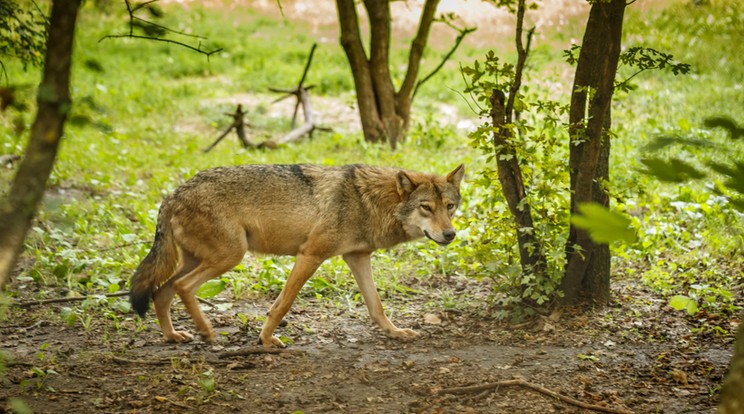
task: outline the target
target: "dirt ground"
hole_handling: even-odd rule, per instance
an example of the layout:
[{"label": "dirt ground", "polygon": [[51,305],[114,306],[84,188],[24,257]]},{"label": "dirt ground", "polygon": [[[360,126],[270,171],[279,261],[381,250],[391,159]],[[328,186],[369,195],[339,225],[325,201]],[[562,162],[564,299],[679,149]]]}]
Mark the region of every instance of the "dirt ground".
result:
[{"label": "dirt ground", "polygon": [[[463,394],[446,394],[448,388],[487,384],[502,380],[521,379],[586,403],[639,413],[714,413],[719,391],[733,348],[731,335],[691,334],[693,326],[683,313],[671,310],[664,301],[624,281],[614,281],[613,303],[605,309],[573,314],[569,311],[533,319],[519,325],[496,321],[488,304],[489,283],[463,278],[433,277],[425,280],[409,279],[405,283],[419,293],[382,299],[397,325],[414,328],[422,335],[415,342],[405,343],[386,338],[371,324],[363,304],[350,300],[318,300],[314,295],[300,298],[287,316],[287,325],[278,331],[290,345],[281,353],[265,353],[256,343],[264,315],[274,297],[267,295],[233,302],[227,290],[203,307],[222,336],[216,346],[197,341],[185,344],[166,344],[152,315],[143,323],[130,313],[106,318],[100,310],[68,327],[59,315],[66,303],[8,308],[8,317],[0,325],[0,351],[5,356],[6,373],[0,382],[0,412],[9,411],[16,398],[22,400],[36,413],[122,412],[279,413],[594,413],[517,385]],[[174,306],[175,327],[193,331],[193,325],[179,302]],[[447,312],[442,305],[441,291],[455,292],[459,306]],[[739,321],[727,321],[720,326],[733,331]],[[18,290],[28,296],[35,294],[30,288]]]}]

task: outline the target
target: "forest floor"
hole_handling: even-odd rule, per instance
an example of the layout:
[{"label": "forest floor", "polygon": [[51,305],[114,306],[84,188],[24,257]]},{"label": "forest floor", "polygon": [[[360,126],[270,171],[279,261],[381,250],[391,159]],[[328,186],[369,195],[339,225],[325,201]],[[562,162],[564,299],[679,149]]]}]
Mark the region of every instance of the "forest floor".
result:
[{"label": "forest floor", "polygon": [[[536,317],[517,325],[495,320],[488,305],[489,283],[460,277],[434,276],[428,279],[410,279],[405,284],[417,292],[382,299],[398,326],[414,328],[422,335],[409,344],[386,338],[370,321],[363,304],[357,301],[333,302],[308,296],[300,298],[277,333],[289,341],[286,351],[266,354],[256,343],[263,317],[272,300],[268,294],[234,302],[227,291],[210,300],[213,306],[202,305],[221,336],[215,346],[197,340],[184,344],[166,344],[151,313],[144,323],[130,313],[118,318],[95,316],[67,325],[59,315],[66,303],[18,306],[21,301],[35,296],[32,287],[10,286],[22,296],[7,309],[7,317],[0,324],[0,351],[5,359],[6,372],[0,384],[0,413],[20,399],[36,413],[120,412],[371,413],[595,413],[520,386],[507,386],[461,394],[446,393],[451,388],[520,379],[589,404],[638,413],[713,413],[733,348],[732,335],[694,332],[693,321],[630,281],[614,281],[613,301],[608,307],[583,313],[567,311]],[[174,306],[175,328],[193,330],[193,325],[179,301]],[[444,289],[457,294],[455,310],[442,310],[440,296]],[[731,333],[739,321],[717,321]],[[707,325],[717,322],[711,314]]]}]

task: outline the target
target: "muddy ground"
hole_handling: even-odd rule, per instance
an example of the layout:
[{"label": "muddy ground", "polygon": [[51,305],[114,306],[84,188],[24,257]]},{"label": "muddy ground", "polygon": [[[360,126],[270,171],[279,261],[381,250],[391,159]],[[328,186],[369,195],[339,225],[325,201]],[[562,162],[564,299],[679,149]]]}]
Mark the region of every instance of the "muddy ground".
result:
[{"label": "muddy ground", "polygon": [[[0,323],[0,351],[4,354],[6,371],[0,384],[0,413],[20,399],[36,413],[122,412],[279,413],[577,413],[592,412],[516,385],[456,395],[445,393],[450,388],[485,384],[518,378],[586,403],[640,413],[714,413],[720,386],[733,350],[732,336],[691,332],[696,325],[682,313],[671,310],[665,302],[627,281],[614,281],[612,306],[582,314],[569,310],[515,324],[495,320],[488,304],[489,283],[456,277],[434,277],[426,280],[410,279],[404,282],[419,293],[382,299],[397,325],[417,329],[421,338],[407,344],[383,337],[370,321],[363,304],[353,300],[318,300],[314,295],[300,298],[287,316],[287,325],[278,331],[290,344],[284,353],[264,353],[255,345],[265,312],[272,300],[271,294],[234,302],[227,290],[203,306],[221,336],[218,345],[207,345],[198,340],[187,344],[165,344],[152,314],[143,323],[130,313],[91,311],[70,326],[63,320],[61,308],[76,306],[68,303],[8,308],[8,317]],[[184,309],[179,302],[174,307],[176,328],[194,329]],[[457,297],[453,310],[444,310],[440,294],[453,291]],[[15,301],[27,300],[36,293],[28,286]],[[720,326],[731,331],[739,322],[722,320]]]}]

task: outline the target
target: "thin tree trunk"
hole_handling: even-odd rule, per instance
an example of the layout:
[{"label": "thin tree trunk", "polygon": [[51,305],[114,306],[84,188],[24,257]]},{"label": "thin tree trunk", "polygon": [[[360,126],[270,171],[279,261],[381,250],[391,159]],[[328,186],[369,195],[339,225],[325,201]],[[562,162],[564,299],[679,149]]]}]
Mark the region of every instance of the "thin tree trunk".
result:
[{"label": "thin tree trunk", "polygon": [[31,136],[24,157],[14,178],[8,196],[0,202],[0,273],[0,288],[4,285],[14,267],[21,250],[25,236],[41,201],[55,160],[64,125],[71,103],[69,88],[70,72],[75,27],[80,0],[55,0],[52,4],[52,8],[43,77],[37,93],[37,115],[31,130]]},{"label": "thin tree trunk", "polygon": [[410,50],[406,75],[396,96],[396,105],[397,111],[403,122],[403,131],[407,130],[410,119],[410,111],[423,53],[426,48],[431,27],[434,20],[436,10],[440,0],[426,0],[422,12],[418,27],[418,31],[411,45]]},{"label": "thin tree trunk", "polygon": [[365,141],[376,142],[384,138],[382,122],[377,107],[376,97],[369,66],[369,62],[364,49],[359,31],[359,23],[354,0],[336,0],[340,26],[340,42],[347,56],[353,74],[361,122]]},{"label": "thin tree trunk", "polygon": [[[607,134],[614,81],[620,52],[623,17],[626,5],[625,0],[612,0],[608,2],[597,2],[592,5],[576,70],[569,115],[571,144],[569,161],[571,180],[571,214],[576,214],[578,204],[595,201],[607,206],[606,196],[599,188],[607,167],[603,165],[609,157],[609,138]],[[602,303],[609,299],[609,251],[592,241],[587,232],[571,226],[566,248],[567,262],[561,287],[564,293],[564,301],[570,303],[578,301],[582,297]],[[607,277],[607,282],[599,280]]]},{"label": "thin tree trunk", "polygon": [[373,142],[385,140],[394,148],[404,136],[410,120],[410,112],[421,62],[439,0],[425,0],[417,32],[410,49],[407,72],[399,90],[396,92],[390,68],[391,18],[389,0],[363,0],[370,24],[370,38],[369,59],[365,52],[359,31],[359,21],[355,5],[352,0],[336,0],[341,33],[341,44],[347,56],[353,73],[361,121],[365,140]]},{"label": "thin tree trunk", "polygon": [[392,147],[395,148],[400,134],[403,122],[396,110],[395,91],[389,67],[389,58],[391,27],[390,5],[388,0],[365,0],[364,4],[370,21],[371,34],[370,43],[370,58],[369,65],[379,113],[383,124],[385,137]]},{"label": "thin tree trunk", "polygon": [[509,140],[511,136],[511,131],[506,124],[507,117],[504,106],[504,93],[495,90],[491,96],[491,114],[493,125],[497,132],[493,132],[493,141],[497,163],[498,176],[503,193],[516,224],[518,245],[520,254],[520,261],[523,272],[528,273],[543,274],[546,269],[546,260],[541,250],[539,241],[535,237],[533,221],[529,203],[525,202],[526,192],[520,167],[514,150]]},{"label": "thin tree trunk", "polygon": [[523,41],[523,26],[526,1],[520,0],[518,4],[516,33],[515,40],[518,56],[514,79],[510,87],[508,100],[502,91],[494,90],[490,98],[492,124],[494,128],[493,142],[499,181],[508,206],[516,224],[517,238],[522,271],[526,274],[544,275],[547,268],[547,262],[540,243],[535,234],[530,205],[526,199],[526,191],[520,166],[512,142],[513,135],[512,124],[514,103],[519,91],[525,65],[529,52],[532,34],[532,30],[528,31],[525,45]]}]

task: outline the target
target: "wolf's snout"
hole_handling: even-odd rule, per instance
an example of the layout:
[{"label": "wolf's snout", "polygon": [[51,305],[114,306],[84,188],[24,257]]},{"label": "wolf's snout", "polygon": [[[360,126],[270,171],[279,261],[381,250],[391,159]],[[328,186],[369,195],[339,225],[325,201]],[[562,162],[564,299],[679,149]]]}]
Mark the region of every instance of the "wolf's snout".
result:
[{"label": "wolf's snout", "polygon": [[446,242],[448,243],[452,242],[455,239],[456,235],[456,231],[452,229],[448,229],[443,231],[443,236]]}]

